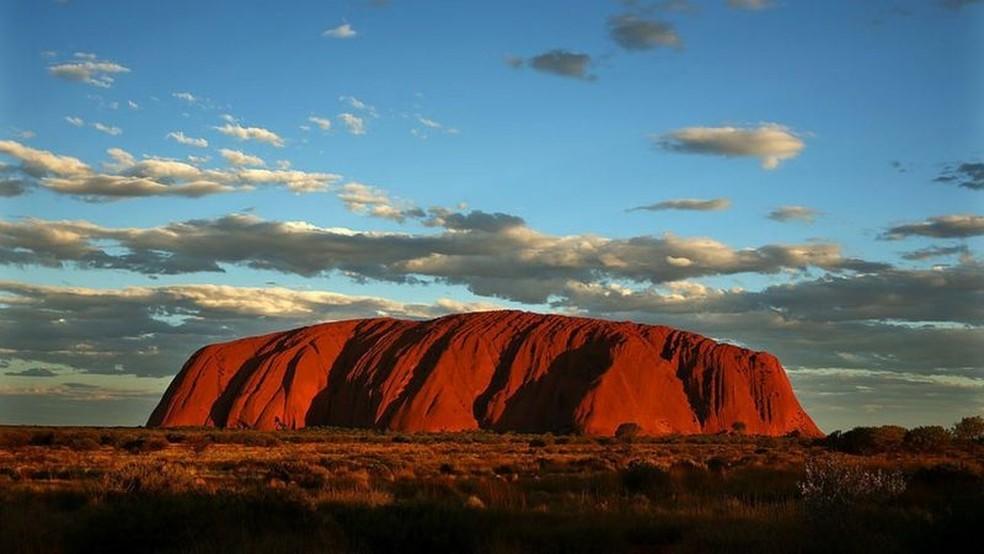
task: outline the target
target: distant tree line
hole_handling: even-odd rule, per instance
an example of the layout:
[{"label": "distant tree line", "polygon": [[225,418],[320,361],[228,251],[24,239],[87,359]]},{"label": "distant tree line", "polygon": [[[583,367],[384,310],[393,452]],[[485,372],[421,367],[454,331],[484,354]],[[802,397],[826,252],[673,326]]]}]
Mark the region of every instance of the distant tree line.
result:
[{"label": "distant tree line", "polygon": [[852,454],[873,454],[896,451],[935,452],[947,447],[954,442],[984,442],[984,419],[980,416],[969,416],[962,419],[950,428],[939,426],[922,426],[909,429],[900,426],[890,425],[867,427],[856,427],[847,431],[834,431],[822,440],[825,447]]}]

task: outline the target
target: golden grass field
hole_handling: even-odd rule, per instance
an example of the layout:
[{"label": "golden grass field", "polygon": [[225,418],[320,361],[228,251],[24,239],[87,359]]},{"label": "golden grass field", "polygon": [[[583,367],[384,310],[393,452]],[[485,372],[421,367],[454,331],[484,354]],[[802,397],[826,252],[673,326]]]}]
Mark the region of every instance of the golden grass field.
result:
[{"label": "golden grass field", "polygon": [[889,447],[869,455],[852,455],[832,448],[829,441],[732,435],[648,438],[624,438],[478,433],[407,435],[357,430],[315,429],[288,432],[0,427],[0,552],[538,552],[684,552],[757,551],[762,552],[925,551],[979,538],[984,520],[984,447],[980,441],[954,441],[926,448]]}]

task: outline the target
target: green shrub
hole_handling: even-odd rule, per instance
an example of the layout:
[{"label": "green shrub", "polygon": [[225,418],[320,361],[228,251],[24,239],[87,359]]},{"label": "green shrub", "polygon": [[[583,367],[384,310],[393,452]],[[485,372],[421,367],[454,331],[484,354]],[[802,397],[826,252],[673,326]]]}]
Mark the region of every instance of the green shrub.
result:
[{"label": "green shrub", "polygon": [[196,488],[200,482],[194,470],[183,465],[160,462],[150,463],[139,462],[128,464],[103,476],[103,487],[107,492],[137,494],[135,493],[152,494],[182,492]]},{"label": "green shrub", "polygon": [[66,443],[67,447],[74,451],[90,451],[99,449],[101,446],[100,442],[95,438],[88,436],[77,436],[69,439]]},{"label": "green shrub", "polygon": [[30,432],[24,430],[14,429],[3,429],[0,433],[0,448],[13,448],[26,446],[31,444],[33,436]]},{"label": "green shrub", "polygon": [[132,454],[138,454],[162,450],[168,447],[169,443],[164,437],[155,435],[147,436],[146,435],[126,440],[120,444],[120,447]]},{"label": "green shrub", "polygon": [[311,490],[324,488],[329,474],[321,465],[299,462],[273,462],[267,467],[266,478],[267,482],[278,481],[290,484],[295,484],[302,488]]},{"label": "green shrub", "polygon": [[824,444],[828,447],[836,450],[853,454],[869,455],[900,450],[905,440],[908,430],[899,426],[886,425],[875,427],[857,427],[844,433],[836,432],[832,433],[824,440]]},{"label": "green shrub", "polygon": [[31,439],[30,444],[36,446],[50,446],[55,444],[55,432],[48,430],[42,430],[33,432]]},{"label": "green shrub", "polygon": [[212,443],[219,444],[240,444],[246,446],[253,446],[272,447],[279,446],[282,442],[276,433],[267,431],[245,430],[237,430],[219,429],[211,432],[207,435]]},{"label": "green shrub", "polygon": [[627,422],[619,425],[615,431],[614,436],[625,441],[629,441],[637,436],[641,433],[642,429],[639,424],[632,422]]},{"label": "green shrub", "polygon": [[634,494],[642,494],[652,498],[667,495],[672,491],[672,480],[668,472],[650,463],[637,461],[633,461],[621,474],[622,485],[627,492]]},{"label": "green shrub", "polygon": [[980,440],[984,439],[984,419],[980,416],[969,416],[963,418],[954,425],[953,433],[954,437],[960,440]]},{"label": "green shrub", "polygon": [[243,433],[239,443],[248,446],[275,447],[281,445],[281,440],[272,433],[264,432],[249,432]]},{"label": "green shrub", "polygon": [[713,456],[707,460],[706,464],[709,471],[716,474],[723,474],[730,468],[731,464],[727,459],[721,456]]},{"label": "green shrub", "polygon": [[493,468],[493,472],[497,475],[505,476],[514,474],[518,473],[517,469],[513,466],[509,464],[502,464]]},{"label": "green shrub", "polygon": [[951,435],[946,429],[941,426],[924,426],[911,429],[905,436],[904,441],[904,445],[907,449],[920,452],[938,452],[947,447],[951,439]]},{"label": "green shrub", "polygon": [[555,438],[552,434],[548,433],[537,437],[532,438],[528,443],[531,448],[543,448],[555,444]]},{"label": "green shrub", "polygon": [[106,446],[118,446],[121,442],[121,434],[114,432],[103,432],[99,434],[99,441],[101,445]]},{"label": "green shrub", "polygon": [[211,435],[201,434],[197,434],[191,436],[186,442],[195,454],[202,454],[210,447],[213,442]]}]

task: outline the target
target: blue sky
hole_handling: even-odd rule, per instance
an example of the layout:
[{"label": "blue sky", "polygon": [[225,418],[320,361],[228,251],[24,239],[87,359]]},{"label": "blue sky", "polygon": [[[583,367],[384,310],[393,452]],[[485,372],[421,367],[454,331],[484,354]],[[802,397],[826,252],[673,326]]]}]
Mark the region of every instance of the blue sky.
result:
[{"label": "blue sky", "polygon": [[[665,322],[781,354],[807,407],[825,429],[871,421],[949,423],[960,413],[984,410],[984,380],[979,363],[981,314],[905,309],[886,290],[930,296],[903,283],[933,283],[937,271],[949,296],[980,304],[981,174],[959,187],[981,161],[984,86],[975,54],[984,50],[984,6],[975,1],[689,2],[292,2],[7,2],[0,9],[0,138],[31,150],[0,149],[0,161],[24,190],[0,200],[0,218],[8,225],[0,274],[20,302],[49,302],[70,287],[119,293],[123,288],[212,284],[343,293],[430,306],[442,300]],[[820,347],[816,335],[846,324],[843,318],[760,301],[753,317],[765,317],[771,307],[791,321],[809,321],[824,328],[755,334],[705,292],[686,309],[595,305],[564,291],[533,301],[520,284],[487,286],[486,275],[387,267],[385,279],[365,268],[296,272],[288,255],[218,262],[225,272],[134,269],[125,255],[136,247],[105,236],[109,229],[154,228],[191,220],[210,222],[237,212],[259,220],[421,237],[485,231],[452,228],[433,218],[372,214],[376,206],[518,215],[530,232],[549,237],[583,236],[615,241],[672,234],[700,251],[703,237],[737,251],[773,246],[834,244],[838,259],[869,262],[863,270],[844,263],[785,263],[740,272],[673,254],[684,274],[610,269],[648,261],[621,258],[613,265],[565,268],[565,283],[618,286],[666,299],[675,283],[750,293],[832,277],[843,287],[821,299],[859,313],[848,325],[913,328],[931,321],[936,330],[907,340],[938,349],[940,332],[967,351],[941,364],[907,359],[887,343],[867,351],[850,341],[830,345],[846,363],[839,368],[804,351]],[[0,420],[61,422],[79,411],[79,387],[60,404],[67,383],[95,384],[104,395],[86,406],[105,411],[107,423],[140,423],[142,407],[112,391],[144,391],[150,404],[168,379],[133,362],[100,367],[52,347],[20,348],[9,331],[24,324],[9,308],[3,320],[9,354],[0,389],[19,409],[0,410]],[[23,170],[38,150],[79,159],[93,173],[157,178],[165,187],[181,183],[140,168],[140,159],[165,158],[204,170],[233,171],[220,148],[261,158],[265,168],[340,175],[317,191],[299,193],[278,182],[197,197],[136,193],[113,197],[55,186],[56,179],[82,176]],[[81,261],[44,230],[64,221],[85,222],[103,230],[84,245],[118,259],[112,269]],[[674,199],[729,199],[725,210],[625,210]],[[337,316],[317,311],[264,318],[270,329]],[[225,125],[272,131],[284,145],[222,134]],[[776,149],[776,139],[798,145],[770,168],[747,148]],[[553,51],[585,62],[573,69],[537,67],[536,58]],[[181,249],[138,247],[172,256],[209,258],[208,247],[189,243]],[[344,201],[350,183],[378,195],[369,205]],[[104,166],[111,148],[123,149],[136,160],[112,170]],[[856,288],[872,283],[882,304],[860,307]],[[86,82],[77,67],[88,62],[117,67]],[[941,256],[904,258],[901,254],[931,247],[951,249]],[[783,222],[765,216],[783,206],[801,209]],[[169,133],[207,140],[207,148],[179,143]],[[365,133],[354,135],[341,114],[359,118]],[[618,28],[636,33],[634,47],[616,39]],[[17,375],[43,365],[55,377]],[[150,310],[171,318],[178,309],[164,304]],[[519,259],[516,274],[540,272]],[[56,309],[85,320],[70,304]],[[89,335],[90,348],[109,347]],[[22,407],[42,397],[38,411]],[[201,306],[183,311],[207,317]],[[311,117],[332,122],[321,130]]]}]

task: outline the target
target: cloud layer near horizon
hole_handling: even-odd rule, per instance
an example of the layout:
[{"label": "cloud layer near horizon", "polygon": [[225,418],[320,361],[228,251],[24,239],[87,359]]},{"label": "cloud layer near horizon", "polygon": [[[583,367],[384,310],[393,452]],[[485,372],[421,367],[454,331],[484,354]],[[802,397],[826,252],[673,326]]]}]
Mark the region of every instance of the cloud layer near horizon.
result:
[{"label": "cloud layer near horizon", "polygon": [[[36,219],[0,222],[0,263],[54,267],[73,266],[92,269],[120,269],[149,275],[225,271],[222,265],[237,265],[310,277],[337,271],[354,278],[409,283],[436,281],[466,286],[472,293],[524,302],[544,303],[567,281],[592,282],[603,279],[621,279],[654,284],[704,276],[795,271],[818,268],[830,271],[875,271],[889,266],[843,256],[836,243],[773,244],[737,249],[709,238],[676,236],[671,234],[614,239],[592,235],[557,236],[536,231],[514,216],[476,212],[463,213],[435,209],[424,223],[444,229],[437,233],[416,234],[356,231],[349,229],[319,227],[305,222],[267,221],[249,214],[234,214],[214,219],[200,219],[147,228],[110,228],[84,221],[51,221]],[[387,205],[360,189],[348,199],[353,209],[373,211]]]},{"label": "cloud layer near horizon", "polygon": [[[976,262],[935,270],[888,270],[873,274],[829,276],[752,291],[718,289],[690,282],[674,282],[652,287],[631,288],[610,283],[569,281],[551,305],[558,312],[672,325],[756,349],[767,347],[782,359],[795,382],[806,382],[808,395],[830,393],[831,383],[874,385],[889,391],[912,386],[980,399],[984,383],[975,366],[984,352],[984,273]],[[428,318],[455,312],[495,309],[495,304],[439,300],[429,303],[402,303],[371,296],[355,296],[323,291],[208,285],[177,285],[112,289],[36,285],[0,281],[0,346],[5,366],[44,367],[57,376],[66,371],[115,375],[167,376],[174,373],[192,351],[203,344],[336,319],[381,316]],[[818,405],[829,408],[829,398]]]},{"label": "cloud layer near horizon", "polygon": [[86,372],[151,376],[173,375],[193,351],[207,343],[334,319],[379,316],[411,318],[429,318],[450,313],[494,308],[494,304],[466,303],[443,299],[430,304],[403,303],[370,296],[355,296],[319,291],[301,291],[277,287],[236,287],[216,285],[182,285],[112,289],[40,286],[0,280],[0,351],[3,357],[65,366]]}]

